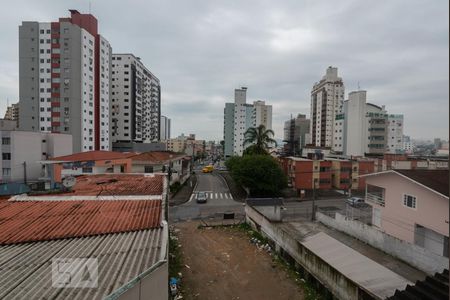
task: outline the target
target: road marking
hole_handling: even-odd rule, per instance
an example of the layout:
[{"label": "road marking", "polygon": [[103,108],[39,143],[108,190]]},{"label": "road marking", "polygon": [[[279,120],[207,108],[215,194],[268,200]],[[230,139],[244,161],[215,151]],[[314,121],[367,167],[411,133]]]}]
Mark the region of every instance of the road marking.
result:
[{"label": "road marking", "polygon": [[228,199],[228,194],[226,193],[224,193],[224,198],[227,199]]},{"label": "road marking", "polygon": [[219,198],[218,195],[218,193],[215,194],[217,200]]},{"label": "road marking", "polygon": [[191,202],[192,201],[194,197],[194,193],[192,193],[189,201],[187,202]]},{"label": "road marking", "polygon": [[213,197],[214,193],[210,193],[210,198],[213,199]]},{"label": "road marking", "polygon": [[233,200],[234,200],[231,194],[230,192],[230,199]]},{"label": "road marking", "polygon": [[223,199],[224,198],[222,193],[219,193],[220,200],[221,199]]}]

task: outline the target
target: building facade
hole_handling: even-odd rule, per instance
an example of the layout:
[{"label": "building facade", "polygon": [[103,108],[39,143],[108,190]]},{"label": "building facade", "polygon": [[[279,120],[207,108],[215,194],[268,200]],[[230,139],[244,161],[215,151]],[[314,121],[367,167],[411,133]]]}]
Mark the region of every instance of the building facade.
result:
[{"label": "building facade", "polygon": [[341,112],[344,99],[345,87],[342,78],[338,77],[338,69],[331,66],[327,68],[325,76],[318,82],[314,84],[311,94],[311,108],[310,113],[311,127],[310,129],[311,143],[316,146],[323,147],[329,147],[334,148],[335,122],[336,116]]},{"label": "building facade", "polygon": [[43,170],[39,161],[47,160],[52,157],[63,155],[67,155],[72,153],[72,136],[67,134],[58,134],[38,132],[12,131],[0,131],[2,158],[0,162],[0,167],[2,171],[0,178],[0,182],[34,182],[43,176]]},{"label": "building facade", "polygon": [[256,127],[260,125],[264,125],[266,129],[272,129],[272,105],[266,105],[265,101],[255,101],[251,104],[246,104],[246,96],[247,88],[243,87],[239,89],[235,89],[235,98],[234,103],[226,103],[224,111],[224,148],[225,157],[229,157],[233,155],[242,155],[246,147],[244,146],[245,132],[251,127]]},{"label": "building facade", "polygon": [[16,104],[12,104],[12,105],[7,107],[4,118],[5,120],[9,120],[18,121],[19,117],[19,105],[17,102]]},{"label": "building facade", "polygon": [[284,123],[284,143],[285,141],[284,150],[284,154],[288,156],[299,156],[302,154],[302,150],[305,145],[309,143],[310,121],[304,114],[298,114],[296,118],[292,118]]},{"label": "building facade", "polygon": [[171,138],[171,119],[165,116],[161,116],[160,123],[160,140],[166,140]]},{"label": "building facade", "polygon": [[160,137],[161,105],[160,84],[159,79],[150,72],[141,61],[139,57],[137,57],[132,54],[113,54],[112,59],[112,137],[113,143],[147,143],[159,141]]},{"label": "building facade", "polygon": [[427,249],[436,254],[447,257],[449,256],[448,247],[449,232],[448,219],[449,202],[448,185],[448,170],[392,170],[366,175],[366,202],[373,207],[372,224],[380,229],[385,233],[404,241]]},{"label": "building facade", "polygon": [[287,157],[281,159],[281,164],[292,188],[296,190],[301,195],[309,194],[313,190],[327,190],[331,189],[348,190],[364,190],[365,186],[365,179],[358,176],[369,174],[374,171],[374,161],[362,159],[355,160],[341,159],[309,159],[297,157]]},{"label": "building facade", "polygon": [[344,101],[342,112],[336,116],[333,141],[333,148],[334,152],[350,156],[363,156],[367,154],[372,154],[381,155],[387,153],[399,154],[403,152],[403,146],[402,142],[403,132],[403,115],[395,114],[388,114],[384,106],[379,106],[366,102],[367,98],[367,91],[360,90],[349,93],[348,100]]},{"label": "building facade", "polygon": [[19,125],[21,130],[71,134],[73,138],[73,151],[106,150],[111,148],[110,129],[110,101],[111,47],[108,41],[98,33],[97,19],[92,14],[82,14],[75,10],[70,10],[71,16],[67,18],[61,18],[55,22],[23,22],[19,29],[19,112]]}]

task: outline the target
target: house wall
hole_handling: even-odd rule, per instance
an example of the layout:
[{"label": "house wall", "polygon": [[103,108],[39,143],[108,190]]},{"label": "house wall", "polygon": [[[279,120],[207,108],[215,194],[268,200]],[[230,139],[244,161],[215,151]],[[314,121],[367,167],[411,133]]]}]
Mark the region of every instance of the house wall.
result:
[{"label": "house wall", "polygon": [[[449,199],[443,196],[437,194],[399,175],[393,173],[389,174],[384,174],[377,176],[371,176],[366,178],[366,183],[385,188],[385,208],[374,204],[372,205],[381,210],[381,227],[384,232],[407,242],[414,243],[415,229],[415,223],[433,230],[445,236],[449,236],[448,216],[449,206]],[[403,196],[406,190],[408,194],[416,197],[416,210],[403,205]]]},{"label": "house wall", "polygon": [[424,248],[404,241],[382,232],[374,227],[358,221],[348,219],[337,212],[334,219],[317,211],[316,215],[316,219],[320,222],[332,228],[334,228],[358,239],[395,257],[429,274],[433,274],[436,272],[442,272],[444,268],[448,268],[449,260],[448,258],[438,255]]}]

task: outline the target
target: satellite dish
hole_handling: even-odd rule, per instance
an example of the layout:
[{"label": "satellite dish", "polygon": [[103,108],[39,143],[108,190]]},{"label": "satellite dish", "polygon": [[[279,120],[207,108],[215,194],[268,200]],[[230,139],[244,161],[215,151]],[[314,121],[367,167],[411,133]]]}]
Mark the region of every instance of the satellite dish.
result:
[{"label": "satellite dish", "polygon": [[76,178],[73,176],[67,176],[69,177],[65,177],[62,182],[63,186],[67,188],[70,188],[74,186],[76,182]]}]

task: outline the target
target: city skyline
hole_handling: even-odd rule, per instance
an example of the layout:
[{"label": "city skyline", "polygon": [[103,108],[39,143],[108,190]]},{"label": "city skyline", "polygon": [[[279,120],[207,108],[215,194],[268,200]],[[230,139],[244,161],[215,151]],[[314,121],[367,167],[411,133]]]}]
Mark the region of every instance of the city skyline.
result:
[{"label": "city skyline", "polygon": [[[204,139],[222,140],[223,136],[223,108],[226,102],[232,102],[234,89],[246,85],[249,89],[249,102],[263,100],[273,105],[273,126],[277,139],[282,139],[284,120],[299,113],[310,115],[310,93],[314,83],[320,80],[325,69],[331,65],[337,67],[346,87],[344,99],[348,99],[348,93],[359,88],[368,91],[368,102],[386,105],[392,113],[404,115],[404,133],[414,138],[448,138],[448,3],[430,3],[426,6],[419,2],[408,2],[408,7],[398,3],[369,4],[347,1],[332,9],[317,3],[285,3],[275,7],[266,1],[255,7],[251,2],[238,5],[227,3],[179,4],[159,3],[156,10],[148,10],[153,3],[135,3],[132,10],[123,10],[118,3],[99,1],[92,4],[91,13],[98,18],[100,31],[107,37],[113,48],[113,53],[130,52],[140,57],[151,70],[158,74],[162,87],[162,113],[172,119],[173,136],[191,132]],[[11,5],[21,14],[2,14],[3,23],[1,39],[4,45],[11,45],[0,50],[0,113],[4,114],[8,98],[10,103],[18,102],[18,27],[22,21],[41,21],[56,20],[71,8],[86,14],[89,10],[89,3],[44,1],[40,2],[20,1]],[[117,22],[114,10],[121,10],[121,22]]]}]

